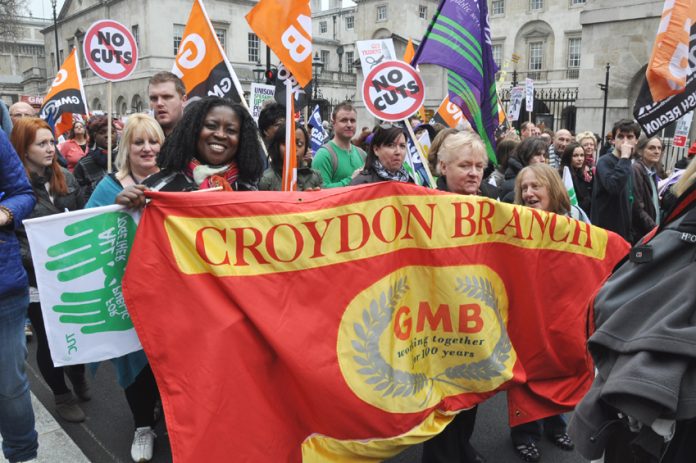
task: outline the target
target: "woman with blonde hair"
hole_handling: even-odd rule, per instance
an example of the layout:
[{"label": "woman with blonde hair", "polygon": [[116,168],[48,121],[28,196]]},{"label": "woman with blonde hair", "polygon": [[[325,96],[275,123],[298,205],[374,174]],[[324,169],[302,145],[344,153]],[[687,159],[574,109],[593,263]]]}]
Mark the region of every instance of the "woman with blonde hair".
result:
[{"label": "woman with blonde hair", "polygon": [[588,131],[584,131],[576,134],[576,140],[579,145],[583,148],[585,155],[585,161],[586,165],[589,169],[593,168],[596,162],[597,150],[597,140],[595,136],[592,132]]},{"label": "woman with blonde hair", "polygon": [[460,132],[454,128],[445,128],[437,133],[435,137],[432,141],[430,148],[428,152],[428,160],[431,172],[435,175],[440,175],[439,171],[438,160],[438,153],[442,144],[446,138],[455,133]]},{"label": "woman with blonde hair", "polygon": [[144,114],[134,114],[129,117],[121,137],[115,163],[118,170],[114,173],[106,175],[98,184],[89,199],[86,207],[95,207],[114,203],[116,197],[120,191],[129,186],[139,184],[146,178],[160,170],[157,164],[157,156],[164,141],[164,134],[159,124],[151,116]]},{"label": "woman with blonde hair", "polygon": [[[164,134],[159,124],[151,116],[144,114],[135,114],[128,118],[122,134],[116,159],[117,172],[106,175],[96,187],[87,204],[87,208],[114,204],[117,196],[124,188],[141,183],[146,178],[160,171],[156,161],[164,140]],[[153,429],[156,418],[156,406],[159,394],[153,374],[143,350],[138,351],[111,360],[117,372],[117,381],[123,389],[134,420],[135,431],[131,447],[131,456],[133,460],[139,462],[152,460],[155,435]]]}]

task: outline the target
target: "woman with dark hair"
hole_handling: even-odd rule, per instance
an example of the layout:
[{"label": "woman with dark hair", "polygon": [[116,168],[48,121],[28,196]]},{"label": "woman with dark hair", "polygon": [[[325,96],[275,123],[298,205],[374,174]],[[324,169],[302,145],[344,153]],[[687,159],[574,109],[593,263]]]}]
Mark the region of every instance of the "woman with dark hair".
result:
[{"label": "woman with dark hair", "polygon": [[519,141],[508,139],[502,139],[496,146],[496,153],[497,165],[489,177],[483,179],[487,184],[492,177],[496,187],[500,188],[504,181],[509,159],[511,155],[515,150],[519,144]]},{"label": "woman with dark hair", "polygon": [[588,216],[590,215],[592,195],[593,176],[591,174],[590,168],[587,164],[586,150],[579,143],[573,142],[566,147],[561,156],[561,161],[559,173],[562,178],[564,167],[568,167],[570,172],[578,204]]},{"label": "woman with dark hair", "polygon": [[[282,188],[282,174],[286,148],[286,127],[284,126],[274,132],[269,145],[270,166],[264,173],[259,183],[259,190],[270,191],[280,191]],[[308,149],[308,134],[305,128],[298,124],[295,135],[297,164],[297,185],[299,191],[312,190],[319,189],[323,183],[320,173],[307,166],[305,159],[305,155]]]},{"label": "woman with dark hair", "polygon": [[[25,117],[17,121],[11,133],[11,141],[23,164],[37,200],[35,207],[27,218],[34,218],[61,213],[67,210],[80,210],[84,205],[78,183],[69,171],[59,165],[57,160],[54,136],[50,126],[42,119]],[[85,414],[78,404],[78,399],[85,401],[90,399],[89,388],[85,379],[85,370],[83,364],[66,367],[54,367],[52,362],[38,296],[36,277],[25,229],[22,225],[16,230],[22,252],[23,263],[29,277],[30,293],[29,316],[37,338],[37,361],[41,374],[53,393],[57,414],[68,422],[84,422]],[[66,383],[64,373],[70,378],[77,399]]]},{"label": "woman with dark hair", "polygon": [[74,122],[68,136],[68,140],[58,145],[58,149],[65,159],[67,163],[67,168],[72,173],[76,165],[87,153],[88,149],[88,138],[85,124],[81,119]]},{"label": "woman with dark hair", "polygon": [[386,128],[379,127],[374,133],[365,161],[364,168],[351,180],[350,185],[357,185],[387,181],[413,182],[403,167],[407,147],[405,135],[402,128],[397,126]]},{"label": "woman with dark hair", "polygon": [[[108,121],[107,116],[92,116],[87,126],[89,135],[92,145],[88,154],[79,161],[75,167],[73,173],[82,190],[83,203],[87,201],[95,188],[107,172],[108,166]],[[115,147],[117,142],[115,129],[112,124],[111,150]],[[115,158],[114,153],[112,153],[112,160]]]},{"label": "woman with dark hair", "polygon": [[539,137],[528,137],[519,144],[508,160],[508,166],[505,172],[503,184],[500,188],[500,197],[502,201],[512,203],[514,199],[514,190],[515,178],[522,169],[527,166],[536,163],[545,163],[548,146],[545,140]]},{"label": "woman with dark hair", "polygon": [[133,185],[123,190],[116,198],[116,203],[132,208],[144,205],[144,191],[148,188],[158,191],[187,191],[219,187],[227,191],[255,191],[263,170],[263,161],[259,155],[260,147],[256,126],[250,114],[240,105],[218,97],[207,97],[187,105],[184,116],[167,138],[157,158],[161,171],[149,177],[139,185]]}]

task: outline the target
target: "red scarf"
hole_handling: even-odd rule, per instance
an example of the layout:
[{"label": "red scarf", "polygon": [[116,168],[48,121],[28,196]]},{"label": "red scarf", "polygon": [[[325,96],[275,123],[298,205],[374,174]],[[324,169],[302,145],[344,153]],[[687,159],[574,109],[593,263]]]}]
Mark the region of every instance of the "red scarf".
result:
[{"label": "red scarf", "polygon": [[196,169],[199,168],[211,169],[215,169],[215,168],[201,163],[201,162],[194,158],[189,164],[186,169],[185,172],[187,176],[194,179],[200,189],[204,189],[220,187],[225,191],[234,191],[232,187],[238,178],[239,169],[236,163],[231,163],[226,169],[205,177],[199,184],[195,177]]}]

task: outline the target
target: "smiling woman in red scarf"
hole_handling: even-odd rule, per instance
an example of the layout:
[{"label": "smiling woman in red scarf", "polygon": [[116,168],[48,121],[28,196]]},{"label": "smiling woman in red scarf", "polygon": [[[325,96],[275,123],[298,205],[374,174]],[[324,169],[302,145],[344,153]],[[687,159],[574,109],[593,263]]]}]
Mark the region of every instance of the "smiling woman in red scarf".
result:
[{"label": "smiling woman in red scarf", "polygon": [[228,191],[257,190],[256,186],[263,171],[263,161],[256,127],[250,115],[242,106],[217,97],[208,97],[189,104],[182,119],[167,138],[158,156],[158,163],[162,170],[158,173],[147,178],[142,185],[127,188],[117,197],[116,202],[129,207],[140,206],[144,198],[142,192],[147,188],[159,191],[186,191],[218,187]]}]

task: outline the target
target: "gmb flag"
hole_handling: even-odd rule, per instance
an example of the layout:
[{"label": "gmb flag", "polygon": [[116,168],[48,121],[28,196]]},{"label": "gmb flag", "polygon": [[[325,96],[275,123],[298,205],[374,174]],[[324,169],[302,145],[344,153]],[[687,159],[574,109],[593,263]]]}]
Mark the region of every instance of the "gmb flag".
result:
[{"label": "gmb flag", "polygon": [[135,233],[138,217],[120,206],[113,205],[104,207],[58,214],[24,221],[29,241],[52,360],[56,366],[88,363],[122,356],[141,348],[123,299],[121,283]]},{"label": "gmb flag", "polygon": [[252,30],[278,57],[285,67],[294,77],[301,87],[306,87],[312,79],[312,41],[311,12],[308,0],[260,0],[246,16],[247,21]]},{"label": "gmb flag", "polygon": [[71,113],[78,114],[88,114],[87,101],[85,96],[79,64],[79,60],[75,48],[74,48],[62,65],[51,85],[40,111],[40,117],[46,121],[50,126],[54,127],[63,114]]},{"label": "gmb flag", "polygon": [[189,101],[209,96],[216,96],[244,104],[242,87],[220,43],[201,0],[195,0],[184,31],[172,71],[184,81]]},{"label": "gmb flag", "polygon": [[648,136],[654,135],[664,127],[678,120],[696,107],[696,24],[696,0],[672,0],[665,3],[653,50],[646,72],[646,76],[636,101],[634,109],[634,116]]},{"label": "gmb flag", "polygon": [[178,463],[227,460],[285,462],[365,462],[382,460],[441,431],[456,411],[473,406],[501,389],[510,388],[514,425],[569,410],[581,399],[593,380],[592,362],[585,348],[590,313],[585,303],[629,248],[620,237],[597,227],[562,216],[472,196],[452,195],[394,181],[357,187],[313,192],[261,192],[234,194],[147,193],[152,199],[143,215],[124,280],[124,297],[161,390],[174,461]]}]

